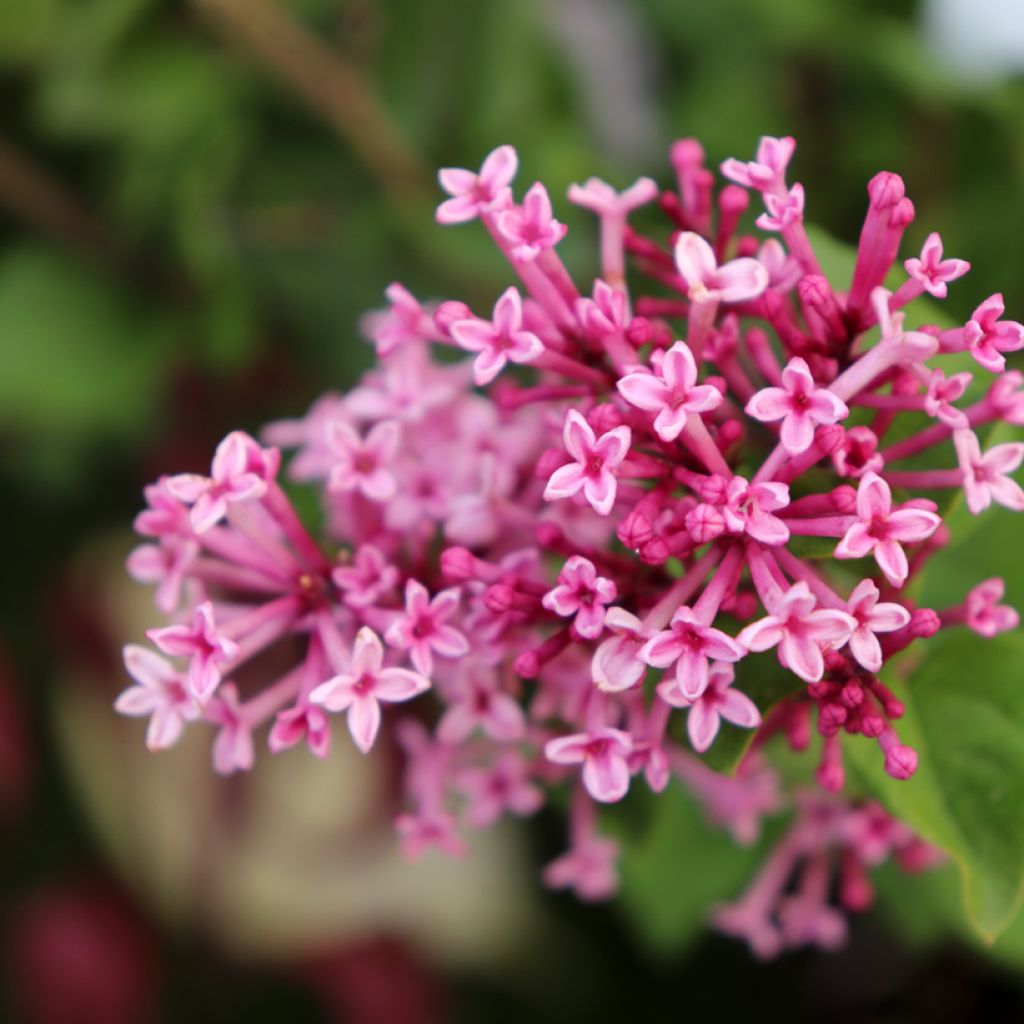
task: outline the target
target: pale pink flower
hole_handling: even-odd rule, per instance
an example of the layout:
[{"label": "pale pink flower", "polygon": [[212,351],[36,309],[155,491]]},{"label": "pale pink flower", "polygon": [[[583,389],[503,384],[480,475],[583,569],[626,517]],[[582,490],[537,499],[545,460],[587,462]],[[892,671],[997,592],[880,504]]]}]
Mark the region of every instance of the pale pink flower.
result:
[{"label": "pale pink flower", "polygon": [[239,650],[238,645],[231,639],[218,635],[211,601],[205,601],[196,607],[190,624],[180,624],[147,631],[146,635],[167,655],[190,658],[188,674],[188,684],[190,692],[200,703],[204,703],[218,687],[221,679],[221,667],[235,660]]},{"label": "pale pink flower", "polygon": [[326,758],[330,750],[331,734],[328,719],[322,708],[306,702],[302,702],[294,707],[278,712],[268,738],[268,746],[273,754],[292,747],[305,740],[310,752],[320,759]]},{"label": "pale pink flower", "polygon": [[390,306],[385,310],[378,310],[365,314],[360,323],[361,330],[374,342],[378,357],[386,357],[393,353],[398,347],[411,341],[422,341],[437,335],[432,318],[423,308],[419,301],[400,283],[394,282],[384,290]]},{"label": "pale pink flower", "polygon": [[766,212],[760,215],[755,222],[757,227],[766,231],[783,231],[803,218],[805,203],[805,194],[803,186],[797,182],[788,191],[779,194],[768,192],[763,193]]},{"label": "pale pink flower", "polygon": [[602,632],[605,615],[605,606],[614,601],[617,594],[614,582],[598,575],[592,562],[581,556],[572,556],[565,563],[558,577],[558,585],[545,594],[542,600],[543,607],[563,617],[574,617],[574,628],[579,635],[588,639],[596,639]]},{"label": "pale pink flower", "polygon": [[185,723],[196,720],[200,712],[199,706],[186,687],[183,674],[158,654],[138,645],[126,645],[123,654],[125,667],[136,683],[121,693],[114,704],[115,710],[124,715],[135,717],[149,716],[145,745],[153,752],[173,746],[181,736]]},{"label": "pale pink flower", "polygon": [[920,283],[924,290],[936,298],[943,299],[947,296],[947,283],[960,278],[970,270],[970,264],[965,260],[953,258],[943,259],[943,245],[940,235],[933,231],[927,238],[922,248],[920,257],[907,259],[904,263],[904,267],[909,276]]},{"label": "pale pink flower", "polygon": [[718,265],[713,249],[706,239],[693,232],[683,232],[676,242],[674,252],[676,266],[687,285],[689,298],[694,302],[715,302],[736,303],[756,298],[769,286],[768,272],[758,260],[750,257],[743,257]]},{"label": "pale pink flower", "polygon": [[457,834],[455,819],[445,811],[425,811],[415,814],[407,813],[398,815],[395,819],[394,825],[399,838],[401,852],[407,861],[414,862],[420,860],[432,848],[436,848],[450,856],[463,859],[470,851],[464,840]]},{"label": "pale pink flower", "polygon": [[613,634],[596,647],[592,661],[592,678],[598,689],[607,692],[620,692],[638,685],[644,677],[647,667],[640,655],[640,650],[653,635],[636,616],[619,607],[607,608],[603,625]]},{"label": "pale pink flower", "polygon": [[613,839],[594,835],[587,837],[575,843],[569,851],[546,866],[543,876],[545,884],[554,889],[572,889],[580,899],[590,902],[603,901],[614,895],[618,887],[617,863],[619,851],[618,845]]},{"label": "pale pink flower", "polygon": [[523,317],[521,297],[515,287],[510,287],[500,297],[494,307],[492,321],[477,319],[467,319],[454,322],[450,329],[452,337],[465,350],[478,353],[473,364],[474,383],[480,388],[491,382],[502,371],[509,361],[519,364],[528,364],[544,353],[544,345],[534,333],[522,329]]},{"label": "pale pink flower", "polygon": [[262,450],[252,438],[240,431],[233,431],[221,442],[216,451],[212,464],[210,477],[193,474],[181,474],[169,477],[164,482],[167,491],[176,498],[192,506],[190,516],[193,529],[200,535],[222,520],[227,513],[229,504],[258,498],[266,493],[268,480],[276,473],[279,457],[272,448],[263,460],[270,465],[261,467],[259,461]]},{"label": "pale pink flower", "polygon": [[1024,374],[1010,369],[992,382],[986,397],[998,417],[1016,426],[1024,426],[1024,393],[1021,389],[1024,382]]},{"label": "pale pink flower", "polygon": [[1005,308],[1002,295],[997,293],[984,300],[975,310],[964,329],[964,338],[972,355],[979,364],[994,373],[1001,373],[1005,368],[1005,358],[1002,353],[1020,350],[1024,345],[1024,326],[1016,321],[1000,320]]},{"label": "pale pink flower", "polygon": [[228,775],[238,771],[249,771],[254,764],[254,747],[251,726],[240,703],[236,686],[232,683],[226,683],[211,702],[206,712],[209,719],[220,726],[212,748],[213,769],[219,774]]},{"label": "pale pink flower", "polygon": [[963,428],[968,426],[968,420],[965,413],[951,404],[962,397],[973,378],[972,374],[967,372],[958,373],[948,378],[941,369],[934,369],[929,376],[923,406],[926,413],[953,428]]},{"label": "pale pink flower", "polygon": [[599,278],[594,284],[592,298],[580,298],[576,304],[576,313],[583,327],[597,337],[623,331],[629,326],[626,295],[620,290],[615,289]]},{"label": "pale pink flower", "polygon": [[856,619],[846,612],[834,609],[818,608],[817,603],[806,582],[800,581],[791,586],[771,610],[771,614],[748,626],[739,633],[738,642],[750,651],[761,652],[777,646],[780,662],[806,682],[819,682],[824,674],[823,644],[836,649],[845,644],[858,624]]},{"label": "pale pink flower", "polygon": [[760,139],[755,159],[749,162],[743,162],[733,158],[725,160],[721,165],[721,172],[728,179],[742,186],[760,191],[784,190],[786,171],[796,147],[796,141],[791,137],[778,138],[766,136]]},{"label": "pale pink flower", "polygon": [[388,562],[385,554],[372,544],[362,544],[357,548],[351,564],[336,567],[331,574],[332,581],[342,591],[344,603],[353,608],[365,608],[373,605],[392,589],[398,581],[398,570]]},{"label": "pale pink flower", "polygon": [[1024,489],[1009,475],[1018,469],[1024,459],[1024,443],[1016,442],[997,445],[982,454],[977,436],[969,429],[955,431],[953,437],[960,467],[963,474],[963,485],[968,507],[973,514],[978,514],[994,502],[1016,511],[1024,510]]},{"label": "pale pink flower", "polygon": [[883,660],[881,646],[875,634],[894,631],[908,624],[911,618],[910,612],[899,604],[879,601],[880,592],[873,580],[865,579],[853,590],[847,603],[847,610],[858,622],[848,641],[850,652],[861,666],[871,672],[877,672],[881,669]]},{"label": "pale pink flower", "polygon": [[191,538],[194,532],[190,520],[190,511],[187,506],[172,495],[167,487],[168,477],[161,477],[157,483],[144,487],[144,494],[148,507],[136,515],[133,525],[136,532],[144,536],[158,538],[178,537]]},{"label": "pale pink flower", "polygon": [[671,442],[677,438],[685,426],[688,414],[697,414],[717,408],[724,401],[721,392],[712,385],[697,385],[697,367],[689,347],[683,341],[677,341],[654,366],[653,372],[643,368],[626,374],[617,383],[618,390],[629,403],[645,411],[657,413],[653,426],[656,433],[664,442]]},{"label": "pale pink flower", "polygon": [[169,536],[165,538],[160,545],[150,544],[140,545],[133,550],[126,561],[127,572],[138,582],[156,584],[155,603],[158,609],[168,614],[176,609],[180,601],[183,584],[200,550],[199,544],[193,539]]},{"label": "pale pink flower", "polygon": [[552,248],[566,235],[567,228],[553,217],[550,198],[544,185],[537,182],[526,193],[521,207],[512,206],[498,213],[497,222],[499,231],[513,246],[511,253],[513,259],[522,262],[534,261],[544,250]]},{"label": "pale pink flower", "polygon": [[931,536],[941,524],[941,518],[931,510],[905,505],[893,511],[891,490],[888,484],[875,473],[869,472],[863,476],[858,487],[856,506],[857,521],[850,527],[835,549],[835,557],[841,559],[861,558],[873,553],[877,563],[893,586],[901,587],[906,580],[910,565],[901,543],[911,543],[924,540]]},{"label": "pale pink flower", "polygon": [[781,443],[790,454],[799,454],[807,450],[813,442],[816,424],[834,424],[847,417],[849,410],[843,401],[826,388],[817,387],[805,360],[795,356],[782,371],[782,387],[766,387],[752,396],[746,406],[746,412],[754,418],[762,422],[782,421],[780,436]]},{"label": "pale pink flower", "polygon": [[443,225],[471,221],[480,215],[508,205],[511,201],[510,183],[514,179],[518,166],[517,154],[512,146],[505,145],[493,150],[485,159],[478,173],[458,168],[445,168],[439,171],[438,177],[442,188],[452,197],[439,205],[436,212],[436,220]]},{"label": "pale pink flower", "polygon": [[690,608],[681,605],[674,613],[668,629],[657,633],[641,647],[640,658],[652,667],[665,669],[674,664],[679,691],[687,700],[695,701],[705,692],[709,679],[709,663],[711,659],[727,662],[736,662],[746,654],[743,646],[725,633],[701,622]]},{"label": "pale pink flower", "polygon": [[632,739],[629,733],[614,728],[602,727],[585,732],[561,737],[548,741],[544,749],[546,759],[559,764],[583,764],[582,779],[585,788],[594,799],[601,802],[615,802],[621,799],[628,791],[630,775],[628,757],[632,748]]},{"label": "pale pink flower", "polygon": [[648,177],[642,177],[632,185],[620,192],[602,180],[592,176],[582,184],[570,184],[568,191],[568,200],[574,204],[590,210],[600,216],[623,217],[635,209],[652,201],[658,194],[658,187],[655,181]]},{"label": "pale pink flower", "polygon": [[518,702],[510,695],[501,691],[494,673],[475,663],[462,668],[459,675],[456,696],[450,700],[437,728],[437,737],[444,743],[454,745],[462,743],[478,728],[491,739],[500,743],[516,742],[524,737],[526,726],[525,716]]},{"label": "pale pink flower", "polygon": [[733,533],[745,533],[761,543],[776,546],[787,543],[790,535],[789,529],[783,521],[770,513],[789,506],[790,498],[788,485],[777,482],[748,483],[743,477],[735,476],[730,480],[726,490],[726,499],[721,509],[725,524]]},{"label": "pale pink flower", "polygon": [[616,497],[617,482],[614,470],[622,463],[628,453],[631,441],[631,430],[626,426],[616,427],[597,438],[594,431],[581,414],[572,408],[567,414],[563,430],[563,440],[567,451],[574,461],[555,470],[548,481],[543,498],[550,500],[570,497],[581,491],[594,510],[604,517],[610,513]]},{"label": "pale pink flower", "polygon": [[393,420],[385,420],[374,425],[363,439],[349,423],[335,420],[329,426],[327,432],[328,445],[335,458],[328,480],[328,489],[337,492],[359,491],[364,497],[373,502],[386,502],[395,495],[397,485],[391,466],[397,452],[400,439],[400,426]]},{"label": "pale pink flower", "polygon": [[457,588],[444,589],[431,599],[427,590],[419,581],[409,578],[405,588],[405,611],[386,630],[385,639],[390,646],[409,651],[412,662],[417,671],[425,676],[430,676],[433,666],[433,652],[445,658],[459,658],[468,652],[469,644],[464,634],[446,622],[456,613],[459,601],[459,592]]},{"label": "pale pink flower", "polygon": [[711,665],[706,690],[694,701],[684,694],[677,678],[662,682],[657,689],[658,695],[670,705],[689,709],[687,720],[687,729],[691,743],[696,751],[703,753],[710,747],[718,733],[722,718],[742,728],[755,728],[761,724],[761,716],[757,707],[747,695],[731,688],[735,678],[734,670],[731,664],[716,662]]},{"label": "pale pink flower", "polygon": [[380,702],[392,703],[406,701],[430,689],[430,681],[423,675],[403,668],[383,668],[384,649],[378,636],[368,627],[362,627],[356,636],[350,666],[346,671],[317,686],[309,696],[310,703],[321,705],[329,711],[335,712],[346,711],[349,730],[356,745],[364,754],[370,750],[378,732],[381,720]]},{"label": "pale pink flower", "polygon": [[1020,619],[1017,611],[1010,606],[999,604],[1005,594],[1005,584],[1001,578],[996,577],[983,581],[968,592],[965,603],[966,625],[981,636],[990,638],[999,633],[1015,629],[1019,624]]},{"label": "pale pink flower", "polygon": [[781,293],[786,293],[796,286],[803,274],[803,270],[798,260],[789,254],[778,239],[771,238],[764,242],[758,251],[757,259],[767,270],[769,277],[769,287]]},{"label": "pale pink flower", "polygon": [[490,766],[482,768],[466,768],[458,776],[459,787],[469,800],[465,816],[474,827],[487,828],[507,812],[523,818],[534,813],[543,805],[543,793],[531,780],[528,766],[522,755],[515,749],[506,749],[499,752]]}]

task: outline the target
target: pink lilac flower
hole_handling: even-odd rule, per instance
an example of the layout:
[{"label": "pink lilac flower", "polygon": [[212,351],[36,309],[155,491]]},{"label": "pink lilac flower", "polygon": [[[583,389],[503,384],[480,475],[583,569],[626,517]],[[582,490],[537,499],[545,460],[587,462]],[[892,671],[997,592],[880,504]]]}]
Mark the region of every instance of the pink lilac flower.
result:
[{"label": "pink lilac flower", "polygon": [[459,777],[459,786],[469,800],[468,819],[477,828],[489,827],[507,812],[522,817],[532,815],[542,806],[544,797],[541,790],[531,782],[529,766],[518,751],[510,749],[500,751],[491,766],[466,768]]},{"label": "pink lilac flower", "polygon": [[598,575],[592,562],[581,556],[573,556],[564,565],[559,575],[558,585],[543,596],[543,606],[561,617],[574,617],[574,629],[580,635],[589,639],[596,639],[602,633],[605,616],[605,607],[615,600],[617,592],[614,582]]},{"label": "pink lilac flower", "polygon": [[220,684],[222,668],[232,662],[238,654],[238,644],[218,633],[212,603],[207,600],[196,608],[190,624],[171,626],[147,631],[147,636],[166,654],[177,657],[188,657],[190,661],[187,679],[190,693],[201,703],[207,700]]},{"label": "pink lilac flower", "polygon": [[731,260],[719,266],[712,247],[704,238],[694,232],[683,232],[676,243],[674,253],[676,266],[687,285],[689,298],[696,302],[716,302],[734,303],[754,299],[766,289],[769,283],[768,272],[758,260],[748,257]]},{"label": "pink lilac flower", "polygon": [[658,688],[658,695],[669,704],[676,707],[689,708],[687,719],[687,731],[694,749],[702,754],[710,747],[718,733],[722,719],[744,728],[756,728],[761,722],[760,712],[751,699],[738,690],[731,689],[736,675],[731,664],[716,661],[710,667],[707,686],[700,696],[692,700],[685,695],[677,678],[661,683]]},{"label": "pink lilac flower", "polygon": [[970,264],[964,260],[952,258],[943,259],[943,245],[940,235],[936,232],[931,232],[928,236],[922,248],[920,257],[907,259],[904,263],[904,267],[909,276],[920,283],[924,290],[934,297],[940,299],[946,298],[948,289],[946,284],[965,275],[970,269]]},{"label": "pink lilac flower", "polygon": [[209,719],[220,727],[212,748],[213,767],[218,774],[228,775],[238,771],[249,771],[254,763],[254,748],[251,726],[240,703],[236,686],[232,683],[226,683],[211,702],[208,711]]},{"label": "pink lilac flower", "polygon": [[189,691],[182,673],[162,657],[147,649],[137,645],[127,645],[124,651],[125,668],[136,683],[119,696],[114,706],[119,713],[135,717],[149,717],[145,743],[151,751],[162,750],[175,744],[182,734],[185,724],[198,718],[201,710]]},{"label": "pink lilac flower", "polygon": [[940,517],[928,509],[905,505],[893,510],[891,491],[886,481],[874,473],[867,473],[862,478],[858,488],[856,504],[856,520],[845,533],[835,551],[835,557],[842,559],[864,557],[871,553],[888,580],[894,587],[902,587],[908,577],[909,565],[902,544],[922,541],[931,536],[941,523]]},{"label": "pink lilac flower", "polygon": [[523,317],[521,296],[513,286],[504,292],[495,305],[492,322],[476,319],[458,320],[450,326],[451,335],[464,350],[478,353],[473,365],[475,384],[481,387],[493,381],[509,362],[524,364],[534,361],[544,352],[544,345],[534,333],[522,329]]},{"label": "pink lilac flower", "polygon": [[618,878],[616,867],[619,854],[619,845],[612,838],[598,836],[590,836],[577,843],[565,854],[550,863],[544,870],[544,881],[549,887],[557,889],[571,888],[579,898],[588,901],[601,901],[609,898],[618,889]]},{"label": "pink lilac flower", "polygon": [[402,345],[431,338],[436,334],[432,318],[415,297],[399,283],[394,282],[385,289],[385,295],[390,304],[387,310],[366,314],[361,323],[362,330],[374,341],[378,357],[387,357]]},{"label": "pink lilac flower", "polygon": [[692,354],[686,343],[675,342],[655,366],[653,372],[639,369],[620,378],[617,384],[619,392],[631,404],[646,411],[657,413],[654,423],[654,431],[666,443],[676,439],[684,428],[688,414],[707,412],[718,407],[724,401],[721,392],[711,385],[697,385],[698,371]]},{"label": "pink lilac flower", "polygon": [[818,682],[824,674],[823,645],[835,648],[844,646],[859,624],[852,615],[839,610],[819,607],[806,582],[798,581],[780,598],[769,615],[743,629],[737,639],[742,646],[751,651],[760,652],[777,647],[781,663],[807,682]]},{"label": "pink lilac flower", "polygon": [[521,207],[511,207],[500,212],[497,218],[498,230],[513,246],[511,253],[513,259],[523,262],[535,260],[544,250],[552,248],[566,235],[567,228],[553,217],[551,202],[546,188],[538,181],[527,191]]},{"label": "pink lilac flower", "polygon": [[545,499],[551,500],[571,497],[580,491],[599,515],[608,515],[615,501],[617,486],[615,470],[625,459],[631,443],[631,432],[628,426],[619,426],[604,433],[598,438],[593,429],[575,409],[570,409],[566,416],[563,432],[563,441],[566,449],[574,461],[555,470],[550,477],[544,493]]},{"label": "pink lilac flower", "polygon": [[757,227],[765,231],[784,231],[792,225],[802,220],[805,206],[805,194],[802,184],[796,183],[788,191],[778,194],[770,192],[763,193],[766,212],[760,215],[755,222]]},{"label": "pink lilac flower", "polygon": [[428,676],[432,673],[434,653],[446,658],[460,658],[471,649],[465,635],[447,622],[456,614],[459,601],[459,592],[457,588],[443,590],[431,598],[426,588],[416,579],[408,579],[405,590],[405,611],[386,629],[385,638],[389,645],[409,651],[413,665],[420,674]]},{"label": "pink lilac flower", "polygon": [[1024,347],[1024,326],[1015,321],[1000,320],[1005,310],[1005,305],[1001,294],[994,294],[977,307],[964,329],[964,339],[971,354],[980,365],[994,373],[1001,373],[1005,367],[1005,358],[1003,353],[1016,351]]},{"label": "pink lilac flower", "polygon": [[424,675],[402,668],[383,668],[384,650],[379,638],[369,627],[363,627],[356,636],[350,667],[315,688],[310,695],[310,702],[319,705],[332,712],[346,712],[349,730],[356,745],[364,754],[370,750],[378,733],[381,721],[380,703],[404,702],[430,689],[430,681]]},{"label": "pink lilac flower", "polygon": [[619,692],[633,688],[641,682],[646,672],[646,666],[640,656],[640,651],[653,634],[636,616],[618,606],[607,609],[604,619],[604,627],[612,634],[596,648],[592,661],[592,677],[596,686],[606,692]]},{"label": "pink lilac flower", "polygon": [[963,486],[969,510],[976,515],[991,505],[992,501],[1016,511],[1024,511],[1024,490],[1009,474],[1015,472],[1024,460],[1024,443],[1016,442],[996,445],[983,454],[976,434],[969,429],[955,431],[953,436],[959,463],[963,476]]},{"label": "pink lilac flower", "polygon": [[778,138],[765,136],[760,139],[755,159],[746,163],[731,158],[724,161],[721,166],[722,174],[730,180],[745,187],[763,191],[777,191],[785,188],[786,170],[796,148],[796,141],[791,137]]},{"label": "pink lilac flower", "polygon": [[351,563],[332,569],[331,579],[344,595],[343,600],[351,608],[365,608],[373,605],[394,588],[398,580],[398,571],[396,567],[388,563],[385,554],[372,544],[364,544],[357,549]]},{"label": "pink lilac flower", "polygon": [[587,792],[598,802],[614,802],[622,798],[628,789],[630,775],[628,758],[632,745],[632,738],[628,733],[618,729],[603,727],[585,732],[561,737],[548,741],[544,748],[545,757],[556,764],[583,764],[582,779]]},{"label": "pink lilac flower", "polygon": [[438,725],[437,736],[443,743],[460,744],[478,729],[495,742],[504,743],[514,742],[523,738],[526,731],[526,721],[522,709],[512,696],[501,691],[495,674],[478,665],[471,665],[460,673],[458,696],[450,702]]},{"label": "pink lilac flower", "polygon": [[[244,433],[237,431],[228,435],[220,444],[213,460],[210,478],[192,474],[181,474],[167,478],[164,485],[172,496],[191,506],[191,524],[196,533],[203,533],[222,520],[227,513],[229,504],[247,501],[260,496],[266,491],[267,481],[265,476],[254,470],[252,463],[253,447],[259,452],[258,445]],[[276,460],[272,468],[276,472]]]},{"label": "pink lilac flower", "polygon": [[331,735],[328,718],[321,708],[309,703],[301,703],[294,707],[278,712],[268,738],[269,749],[274,753],[293,747],[305,740],[310,752],[319,758],[326,758],[330,750]]},{"label": "pink lilac flower", "polygon": [[875,634],[895,631],[907,625],[911,618],[910,612],[901,605],[890,602],[879,602],[880,592],[874,582],[867,579],[860,582],[851,594],[846,609],[858,622],[849,640],[850,652],[861,666],[871,672],[879,672],[883,662],[882,648]]},{"label": "pink lilac flower", "polygon": [[341,493],[356,490],[372,502],[385,502],[394,496],[397,486],[391,465],[396,455],[400,439],[400,427],[395,421],[387,420],[375,424],[363,439],[349,423],[334,420],[327,429],[327,443],[335,458],[330,473],[328,488]]},{"label": "pink lilac flower", "polygon": [[925,412],[930,416],[937,418],[943,423],[955,429],[968,427],[967,415],[952,404],[962,397],[973,378],[971,374],[963,371],[947,378],[941,369],[936,369],[930,375],[923,405]]},{"label": "pink lilac flower", "polygon": [[834,453],[832,457],[837,472],[840,476],[858,479],[869,472],[877,474],[881,472],[884,466],[884,459],[878,451],[878,437],[869,427],[859,425],[848,429],[844,432],[842,444]]},{"label": "pink lilac flower", "polygon": [[989,638],[1003,632],[1018,628],[1020,617],[1016,610],[1007,605],[999,604],[1005,594],[1005,584],[1001,578],[991,578],[975,586],[966,596],[966,625],[980,635]]},{"label": "pink lilac flower", "polygon": [[691,608],[681,606],[674,612],[668,629],[660,632],[646,642],[640,652],[641,659],[652,667],[667,668],[674,664],[676,668],[675,676],[680,693],[688,700],[695,701],[704,693],[709,681],[709,659],[733,663],[744,657],[745,651],[740,643],[720,630],[702,623]]},{"label": "pink lilac flower", "polygon": [[846,405],[826,388],[817,387],[806,361],[799,357],[792,359],[782,372],[782,387],[767,387],[756,393],[746,405],[746,413],[763,422],[782,422],[780,437],[783,446],[792,454],[801,454],[812,445],[816,424],[834,424],[847,417],[849,411]]},{"label": "pink lilac flower", "polygon": [[478,173],[456,168],[444,168],[439,173],[439,181],[443,189],[452,197],[441,204],[437,210],[437,221],[442,224],[453,224],[472,220],[484,213],[507,206],[511,201],[510,183],[514,178],[518,168],[518,159],[514,148],[506,145],[496,149],[486,157]]},{"label": "pink lilac flower", "polygon": [[620,192],[600,179],[591,176],[582,185],[572,184],[568,190],[568,198],[570,202],[599,214],[624,216],[635,209],[652,201],[658,194],[657,183],[650,178],[642,177],[632,185]]},{"label": "pink lilac flower", "polygon": [[745,533],[759,542],[773,546],[787,543],[790,535],[789,530],[783,521],[771,513],[788,506],[790,497],[788,485],[776,482],[750,483],[742,477],[737,476],[732,478],[727,486],[722,512],[726,527],[737,533]]}]

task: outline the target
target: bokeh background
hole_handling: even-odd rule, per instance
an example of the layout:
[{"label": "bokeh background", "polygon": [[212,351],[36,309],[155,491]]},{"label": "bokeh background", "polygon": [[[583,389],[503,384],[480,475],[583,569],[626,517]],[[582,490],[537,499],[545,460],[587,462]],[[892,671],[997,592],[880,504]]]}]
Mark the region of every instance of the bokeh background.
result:
[{"label": "bokeh background", "polygon": [[[792,955],[766,967],[701,925],[708,903],[735,895],[758,859],[714,836],[690,806],[656,817],[640,801],[614,825],[627,847],[624,898],[602,909],[540,891],[538,867],[561,849],[556,815],[483,839],[469,864],[400,865],[387,828],[387,758],[363,760],[342,749],[323,765],[294,750],[243,779],[213,780],[204,735],[156,759],[144,753],[140,723],[116,721],[109,704],[124,684],[118,646],[154,620],[148,593],[122,574],[142,485],[161,472],[203,467],[224,432],[299,413],[324,389],[347,387],[370,360],[356,323],[396,278],[422,296],[456,296],[488,306],[508,275],[480,232],[435,227],[436,165],[474,166],[500,142],[520,148],[523,181],[544,180],[554,196],[593,173],[622,186],[643,173],[668,181],[666,148],[679,135],[700,137],[712,161],[751,154],[759,134],[795,134],[810,218],[836,237],[855,242],[866,203],[865,182],[880,168],[902,173],[918,210],[906,254],[933,228],[976,269],[946,307],[963,320],[982,296],[1002,290],[1011,316],[1024,312],[1024,18],[1019,0],[31,0],[0,0],[0,818],[0,1020],[40,1022],[229,1021],[600,1021],[715,1013],[719,1019],[925,1021],[1024,1020],[1024,922],[987,951],[962,926],[951,872],[912,881],[882,876],[877,908],[856,923],[846,952]],[[1020,596],[1019,556],[998,529],[973,549],[970,578],[1003,570]],[[565,259],[584,274],[593,270],[591,225],[569,210]]]}]

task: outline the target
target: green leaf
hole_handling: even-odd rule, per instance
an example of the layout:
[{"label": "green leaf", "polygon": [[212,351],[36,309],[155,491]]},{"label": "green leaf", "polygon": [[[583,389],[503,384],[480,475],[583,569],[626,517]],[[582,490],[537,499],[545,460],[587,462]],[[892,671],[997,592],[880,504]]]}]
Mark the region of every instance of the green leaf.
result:
[{"label": "green leaf", "polygon": [[899,724],[900,740],[916,748],[921,762],[916,776],[902,783],[886,777],[879,749],[859,736],[847,743],[847,757],[870,790],[894,813],[927,840],[947,851],[961,871],[967,914],[983,938],[989,943],[1012,922],[1024,895],[1024,700],[1018,667],[1024,662],[1024,637],[1009,633],[986,641],[963,630],[929,641],[927,660],[914,672],[911,687],[896,687],[908,710]]}]

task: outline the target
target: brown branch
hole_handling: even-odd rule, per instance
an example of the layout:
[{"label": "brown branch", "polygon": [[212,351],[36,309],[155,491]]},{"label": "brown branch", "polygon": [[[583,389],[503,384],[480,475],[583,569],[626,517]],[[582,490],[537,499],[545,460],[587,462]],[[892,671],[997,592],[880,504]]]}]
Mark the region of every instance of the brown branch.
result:
[{"label": "brown branch", "polygon": [[426,190],[428,179],[424,164],[399,132],[388,112],[384,109],[361,73],[273,0],[191,0],[195,8],[296,95],[336,130],[393,199],[407,199]]}]

